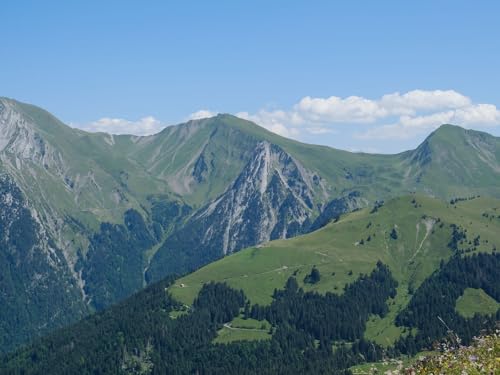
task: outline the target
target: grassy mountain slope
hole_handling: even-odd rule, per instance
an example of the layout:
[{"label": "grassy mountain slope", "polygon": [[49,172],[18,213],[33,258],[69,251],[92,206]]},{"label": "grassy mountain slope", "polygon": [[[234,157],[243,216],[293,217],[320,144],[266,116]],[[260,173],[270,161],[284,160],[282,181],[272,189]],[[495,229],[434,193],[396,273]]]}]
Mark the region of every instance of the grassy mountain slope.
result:
[{"label": "grassy mountain slope", "polygon": [[459,127],[450,125],[443,125],[426,139],[417,149],[408,153],[403,164],[407,168],[404,175],[407,182],[419,186],[418,190],[428,191],[437,196],[446,197],[480,194],[499,197],[500,188],[497,181],[500,174],[499,162],[500,158],[500,139],[483,132],[463,129]]},{"label": "grassy mountain slope", "polygon": [[[37,177],[47,178],[32,188],[45,189],[47,184],[58,193],[46,198],[52,207],[64,212],[79,216],[80,211],[89,211],[101,220],[119,221],[126,208],[139,207],[138,199],[145,182],[149,187],[150,191],[155,192],[159,187],[159,182],[133,161],[123,157],[122,147],[115,147],[117,137],[101,133],[88,133],[69,127],[44,110],[34,106],[14,101],[5,101],[15,115],[19,115],[18,121],[31,131],[38,144],[29,145],[35,149],[22,155],[25,161],[33,167],[45,169],[45,173],[39,171]],[[38,145],[42,154],[41,160],[32,157]],[[52,149],[54,165],[45,156]],[[28,173],[20,171],[24,177]],[[19,138],[25,142],[31,140]],[[13,157],[17,156],[12,152]]]},{"label": "grassy mountain slope", "polygon": [[[399,284],[397,296],[390,305],[390,313],[383,319],[375,318],[368,323],[367,336],[383,344],[390,344],[402,333],[393,323],[396,314],[407,304],[409,297],[408,290],[415,290],[439,265],[441,261],[450,257],[453,252],[448,245],[453,231],[450,225],[454,224],[463,230],[467,230],[467,241],[458,245],[458,249],[491,252],[495,246],[500,246],[500,201],[492,198],[477,198],[452,204],[420,195],[411,195],[391,200],[376,210],[365,209],[343,216],[337,221],[313,233],[287,240],[274,241],[258,247],[246,249],[208,265],[195,272],[180,279],[169,289],[174,297],[189,306],[203,284],[209,281],[224,281],[236,288],[241,288],[253,303],[266,304],[271,302],[274,289],[281,289],[289,277],[294,275],[305,290],[313,290],[323,293],[327,291],[342,293],[345,284],[353,281],[362,273],[369,273],[379,260],[388,265]],[[313,285],[304,283],[304,279],[314,265],[321,273],[321,280]],[[397,236],[396,240],[390,236],[394,228]],[[473,240],[479,237],[475,246]]]},{"label": "grassy mountain slope", "polygon": [[253,149],[258,141],[265,138],[265,134],[254,134],[254,132],[243,131],[230,123],[234,119],[218,116],[213,118],[190,122],[178,126],[170,127],[155,135],[141,138],[135,138],[135,147],[131,149],[128,157],[138,162],[150,173],[165,182],[171,191],[181,196],[192,205],[197,206],[202,205],[221,194],[228,184],[235,179],[248,160]]}]

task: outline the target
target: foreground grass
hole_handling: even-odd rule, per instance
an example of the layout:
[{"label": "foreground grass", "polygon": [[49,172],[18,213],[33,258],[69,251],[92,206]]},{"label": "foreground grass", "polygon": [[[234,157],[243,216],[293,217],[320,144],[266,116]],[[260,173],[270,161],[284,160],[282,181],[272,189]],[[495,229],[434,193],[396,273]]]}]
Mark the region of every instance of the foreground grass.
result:
[{"label": "foreground grass", "polygon": [[411,358],[392,359],[387,361],[376,363],[368,363],[352,367],[351,370],[354,375],[372,375],[377,374],[400,375],[476,375],[484,374],[493,375],[500,375],[500,330],[495,333],[475,339],[473,345],[456,349],[451,349],[443,345],[443,352],[422,352]]},{"label": "foreground grass", "polygon": [[350,369],[354,375],[389,374],[397,375],[400,374],[406,374],[404,369],[408,369],[415,365],[420,359],[430,357],[435,355],[438,353],[434,352],[425,351],[419,353],[413,357],[403,357],[395,359],[387,359],[389,360],[373,363],[366,363],[354,366]]}]

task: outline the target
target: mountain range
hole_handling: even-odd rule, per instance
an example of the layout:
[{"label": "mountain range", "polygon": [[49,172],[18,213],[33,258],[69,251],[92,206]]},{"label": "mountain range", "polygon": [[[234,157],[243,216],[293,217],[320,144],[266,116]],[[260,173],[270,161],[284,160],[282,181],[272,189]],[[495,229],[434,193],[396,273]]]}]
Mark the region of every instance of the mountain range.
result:
[{"label": "mountain range", "polygon": [[[417,193],[416,201],[435,199],[447,201],[457,198],[483,196],[500,199],[500,139],[484,133],[444,124],[415,149],[395,155],[355,153],[297,142],[276,135],[251,122],[226,114],[167,127],[158,134],[145,137],[86,132],[69,127],[43,109],[6,98],[0,98],[0,242],[0,351],[7,352],[36,337],[108,307],[150,284],[169,276],[185,274],[239,250],[309,233],[328,230],[322,228],[349,212],[364,212],[378,206],[383,213],[383,202]],[[412,222],[411,226],[419,227],[417,239],[438,215],[431,215],[432,219]],[[445,256],[435,258],[427,273],[416,278],[416,289]],[[396,281],[407,286],[414,279],[396,274]]]}]

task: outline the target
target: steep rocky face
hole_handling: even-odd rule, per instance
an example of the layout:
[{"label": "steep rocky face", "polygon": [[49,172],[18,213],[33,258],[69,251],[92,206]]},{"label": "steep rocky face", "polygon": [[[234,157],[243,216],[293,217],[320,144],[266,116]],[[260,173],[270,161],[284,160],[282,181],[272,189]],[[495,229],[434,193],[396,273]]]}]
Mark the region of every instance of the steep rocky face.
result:
[{"label": "steep rocky face", "polygon": [[258,144],[250,160],[240,174],[222,195],[193,215],[186,225],[167,239],[154,258],[149,271],[149,279],[156,280],[170,273],[193,269],[219,257],[241,249],[274,239],[291,237],[301,233],[303,229],[309,227],[311,218],[315,212],[314,202],[316,194],[322,189],[319,176],[307,170],[296,160],[278,146],[265,141]]},{"label": "steep rocky face", "polygon": [[295,235],[313,212],[313,200],[314,193],[312,177],[298,162],[280,148],[267,142],[262,142],[257,147],[254,155],[246,167],[229,189],[218,199],[197,215],[196,220],[204,220],[208,223],[212,223],[207,229],[202,239],[203,244],[211,243],[219,233],[223,232],[222,249],[223,254],[272,239],[283,238]]},{"label": "steep rocky face", "polygon": [[69,269],[64,256],[44,229],[35,213],[31,211],[20,189],[8,175],[0,174],[0,324],[0,352],[11,349],[35,335],[40,335],[63,324],[67,324],[89,312],[83,301],[83,297],[79,288]]},{"label": "steep rocky face", "polygon": [[369,202],[361,196],[360,192],[354,190],[345,196],[333,199],[329,202],[325,206],[321,211],[319,215],[308,229],[308,231],[314,231],[326,225],[331,221],[337,219],[341,215],[345,213],[353,211],[356,209],[367,206]]},{"label": "steep rocky face", "polygon": [[[68,201],[78,206],[78,200],[77,189],[90,190],[85,188],[85,183],[77,176],[76,181],[71,173],[69,164],[65,160],[61,152],[46,139],[43,132],[35,122],[18,108],[15,102],[7,100],[0,99],[0,169],[8,174],[9,179],[19,192],[19,197],[23,197],[25,206],[36,220],[38,230],[42,231],[45,237],[50,239],[52,248],[57,248],[61,257],[59,266],[65,268],[71,275],[72,280],[80,289],[75,304],[83,301],[83,281],[78,273],[74,271],[74,265],[77,260],[75,247],[69,244],[69,238],[64,235],[68,230],[65,213],[59,208]],[[38,244],[36,256],[43,257],[49,256],[46,245]],[[42,237],[36,240],[41,241]]]},{"label": "steep rocky face", "polygon": [[2,162],[16,169],[22,168],[24,163],[28,161],[36,164],[41,167],[63,176],[67,169],[59,152],[44,140],[36,130],[34,124],[30,123],[28,119],[17,111],[11,103],[7,101],[0,101],[0,153]]},{"label": "steep rocky face", "polygon": [[[43,173],[48,179],[57,179],[63,186],[67,179],[68,168],[60,152],[46,142],[37,130],[36,125],[28,118],[20,113],[12,102],[0,99],[0,162],[1,168],[13,176],[16,182],[25,193],[37,191],[36,187],[41,181]],[[45,188],[41,187],[38,194],[33,194],[31,204],[38,203],[41,210],[43,205]],[[46,205],[45,209],[52,212],[44,215],[45,225],[54,220],[53,208]],[[38,214],[42,216],[42,211]]]}]

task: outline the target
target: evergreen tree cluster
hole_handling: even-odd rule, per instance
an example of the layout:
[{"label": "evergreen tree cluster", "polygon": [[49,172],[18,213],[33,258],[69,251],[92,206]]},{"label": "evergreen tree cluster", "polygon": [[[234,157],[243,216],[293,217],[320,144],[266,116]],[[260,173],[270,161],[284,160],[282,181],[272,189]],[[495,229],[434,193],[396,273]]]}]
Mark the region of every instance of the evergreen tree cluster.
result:
[{"label": "evergreen tree cluster", "polygon": [[156,240],[137,210],[130,209],[124,213],[124,225],[105,223],[101,223],[99,231],[90,238],[89,250],[85,258],[80,258],[77,269],[82,271],[82,275],[85,280],[85,292],[92,297],[92,305],[99,311],[115,302],[123,299],[141,288],[143,284],[143,252],[155,244]]},{"label": "evergreen tree cluster", "polygon": [[218,323],[223,323],[231,321],[236,316],[239,314],[240,308],[244,306],[246,298],[242,290],[236,291],[228,287],[226,284],[210,282],[210,283],[204,285],[193,304],[193,308],[200,310],[206,309],[206,310],[210,315],[210,321]]},{"label": "evergreen tree cluster", "polygon": [[344,292],[341,296],[330,292],[323,295],[313,292],[304,292],[298,285],[294,277],[289,278],[284,290],[275,290],[272,303],[268,306],[253,305],[250,315],[253,319],[261,320],[266,319],[272,324],[278,326],[288,326],[308,332],[316,339],[326,343],[339,340],[354,341],[362,337],[366,327],[366,322],[370,314],[375,314],[383,316],[389,311],[386,302],[389,297],[395,297],[397,284],[393,278],[388,268],[379,261],[376,267],[369,276],[361,275],[359,279],[346,287]]},{"label": "evergreen tree cluster", "polygon": [[56,331],[11,354],[0,358],[0,374],[116,374],[121,372],[124,357],[128,351],[139,353],[145,351],[147,344],[153,335],[161,335],[171,331],[174,325],[167,313],[174,307],[178,307],[178,303],[171,299],[164,291],[170,281],[166,280],[148,288],[124,301],[102,312],[92,315],[73,325]]},{"label": "evergreen tree cluster", "polygon": [[450,240],[448,244],[448,246],[451,250],[455,252],[459,252],[459,244],[461,244],[465,241],[467,241],[467,235],[466,231],[455,224],[451,224],[450,226],[452,229],[452,235]]},{"label": "evergreen tree cluster", "polygon": [[319,282],[321,278],[321,276],[319,270],[314,266],[311,271],[310,274],[306,275],[305,279],[304,280],[305,283],[315,284]]},{"label": "evergreen tree cluster", "polygon": [[500,254],[492,254],[481,253],[470,256],[454,256],[447,264],[443,264],[432,276],[424,281],[414,294],[409,304],[396,318],[396,325],[417,328],[417,334],[400,339],[395,348],[404,353],[412,354],[424,348],[430,348],[434,341],[446,336],[450,330],[461,339],[463,343],[468,344],[474,335],[478,334],[480,330],[494,327],[496,321],[500,320],[500,309],[495,316],[487,316],[477,315],[468,319],[461,316],[455,309],[457,299],[461,296],[466,288],[480,288],[496,300],[500,302]]},{"label": "evergreen tree cluster", "polygon": [[474,195],[476,196],[464,197],[458,197],[451,199],[449,203],[452,205],[453,205],[459,202],[471,200],[478,198],[480,198],[480,195]]}]

